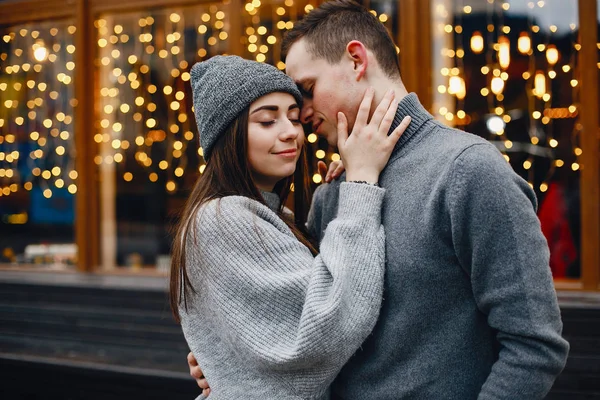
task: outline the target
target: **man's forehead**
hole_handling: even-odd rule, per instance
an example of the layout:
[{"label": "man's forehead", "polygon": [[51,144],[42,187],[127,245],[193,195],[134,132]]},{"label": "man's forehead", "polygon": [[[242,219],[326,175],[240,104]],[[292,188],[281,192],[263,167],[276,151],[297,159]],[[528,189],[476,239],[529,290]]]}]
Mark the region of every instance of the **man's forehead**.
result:
[{"label": "man's forehead", "polygon": [[314,61],[312,55],[307,51],[306,44],[304,39],[301,39],[293,44],[290,48],[286,58],[286,73],[294,79],[296,80],[305,79],[305,76],[310,69]]},{"label": "man's forehead", "polygon": [[310,81],[316,80],[320,73],[320,68],[317,68],[316,64],[312,61],[306,60],[301,60],[297,63],[292,59],[290,63],[288,59],[286,62],[286,74],[289,76],[299,85],[305,84]]},{"label": "man's forehead", "polygon": [[286,69],[286,74],[292,78],[297,85],[303,85],[308,79],[308,78],[305,73],[301,73],[297,70],[291,69]]},{"label": "man's forehead", "polygon": [[307,70],[303,68],[297,68],[292,64],[293,65],[286,64],[286,68],[285,73],[289,76],[294,80],[297,85],[303,85],[308,78],[309,80]]}]

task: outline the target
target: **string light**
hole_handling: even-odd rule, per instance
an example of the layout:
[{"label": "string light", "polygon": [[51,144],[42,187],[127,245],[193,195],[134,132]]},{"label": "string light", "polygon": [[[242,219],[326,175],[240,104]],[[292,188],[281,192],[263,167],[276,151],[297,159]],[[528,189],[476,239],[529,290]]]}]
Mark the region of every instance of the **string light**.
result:
[{"label": "string light", "polygon": [[[4,81],[0,83],[0,90],[4,101],[0,106],[0,187],[0,196],[8,196],[23,190],[40,190],[45,198],[51,198],[68,185],[76,185],[77,176],[69,176],[67,171],[72,171],[74,149],[73,134],[73,108],[75,104],[71,73],[75,69],[74,56],[76,49],[73,44],[76,28],[67,21],[57,23],[38,23],[35,29],[16,27],[6,27],[2,37],[6,45],[7,52],[1,54],[0,58],[6,62]],[[25,134],[24,139],[17,141],[13,131],[14,127]],[[21,164],[23,157],[26,162]]]},{"label": "string light", "polygon": [[[471,62],[484,59],[484,64],[479,66],[470,65],[467,69],[481,72],[486,83],[475,90],[487,101],[489,113],[482,115],[477,103],[471,102],[471,107],[477,109],[476,120],[485,119],[489,140],[496,141],[502,137],[498,145],[505,153],[516,152],[525,152],[528,156],[515,165],[517,159],[504,154],[506,160],[522,173],[532,186],[541,192],[547,191],[555,168],[559,168],[566,162],[559,159],[548,169],[545,178],[539,168],[546,164],[538,164],[535,174],[536,164],[540,158],[553,158],[564,148],[561,137],[554,137],[554,121],[558,119],[574,119],[578,114],[575,104],[580,84],[575,68],[577,53],[581,47],[576,41],[577,23],[570,23],[570,35],[575,52],[564,65],[559,65],[562,57],[558,42],[554,42],[554,37],[560,30],[563,37],[565,32],[555,25],[549,24],[545,27],[533,23],[538,8],[547,7],[545,2],[528,2],[526,11],[530,29],[516,32],[516,48],[512,51],[509,36],[514,34],[515,26],[504,25],[505,13],[512,8],[510,2],[503,0],[487,0],[485,8],[471,6],[468,0],[452,0],[450,9],[464,11],[451,13],[444,2],[434,5],[434,24],[438,33],[433,40],[434,48],[439,48],[442,57],[434,60],[438,74],[433,83],[436,90],[434,96],[434,108],[441,120],[451,125],[468,125],[469,111],[465,110],[462,89],[464,83],[462,59],[469,56],[461,47],[464,41],[461,37],[463,24],[477,28],[466,38],[471,56],[485,52],[485,57],[470,58]],[[510,131],[511,121],[529,117],[529,139],[527,143],[514,142],[506,138],[506,133]],[[514,105],[515,88],[521,78],[524,90],[521,94],[527,98],[525,109],[509,110],[502,104],[509,92]],[[546,80],[560,80],[569,84],[573,89],[573,98],[566,93],[554,96],[551,88],[565,86],[551,85]],[[519,68],[512,68],[513,57],[519,57],[518,66],[523,66],[523,56],[527,58],[529,66],[515,74]],[[581,127],[576,122],[572,137],[574,144]],[[477,26],[476,19],[482,19],[484,13],[486,17],[483,30]],[[579,161],[569,161],[572,171],[579,171]],[[572,157],[580,157],[581,151],[572,150]],[[565,101],[572,102],[561,106],[555,105]],[[461,21],[468,16],[468,24]],[[474,78],[465,83],[479,81]],[[438,59],[447,60],[439,64]],[[544,179],[535,183],[540,176]]]},{"label": "string light", "polygon": [[484,48],[484,41],[483,37],[479,31],[475,31],[472,36],[470,42],[471,49],[473,53],[478,54],[482,52]]},{"label": "string light", "polygon": [[546,50],[546,57],[548,62],[551,66],[555,65],[558,61],[559,55],[559,53],[555,45],[549,45]]},{"label": "string light", "polygon": [[499,64],[502,69],[507,69],[510,64],[510,44],[509,39],[505,36],[503,36],[498,39],[498,60]]}]

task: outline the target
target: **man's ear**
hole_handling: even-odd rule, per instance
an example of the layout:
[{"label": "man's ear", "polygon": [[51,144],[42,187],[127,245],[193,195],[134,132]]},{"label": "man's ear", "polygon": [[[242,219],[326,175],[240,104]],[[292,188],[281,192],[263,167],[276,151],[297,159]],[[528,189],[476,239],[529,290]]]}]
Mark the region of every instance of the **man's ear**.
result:
[{"label": "man's ear", "polygon": [[367,50],[364,44],[357,40],[352,40],[347,44],[346,49],[346,53],[348,57],[352,60],[354,67],[353,66],[356,76],[356,80],[358,81],[363,78],[366,73],[367,68],[368,64],[368,57]]}]

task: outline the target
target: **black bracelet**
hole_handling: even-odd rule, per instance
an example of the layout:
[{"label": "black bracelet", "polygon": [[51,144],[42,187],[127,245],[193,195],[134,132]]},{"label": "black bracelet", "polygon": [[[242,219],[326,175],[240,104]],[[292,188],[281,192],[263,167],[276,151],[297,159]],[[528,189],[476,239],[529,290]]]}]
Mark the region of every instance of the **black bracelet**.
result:
[{"label": "black bracelet", "polygon": [[360,181],[347,181],[350,183],[366,184],[369,185],[379,187],[379,186],[378,182],[374,182]]}]

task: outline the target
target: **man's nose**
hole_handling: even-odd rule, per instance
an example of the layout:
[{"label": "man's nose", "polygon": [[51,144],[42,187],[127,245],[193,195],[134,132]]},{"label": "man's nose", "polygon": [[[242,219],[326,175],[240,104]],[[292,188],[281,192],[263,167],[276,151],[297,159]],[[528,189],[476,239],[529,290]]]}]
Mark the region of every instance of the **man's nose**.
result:
[{"label": "man's nose", "polygon": [[300,120],[302,124],[308,124],[312,122],[313,114],[314,114],[312,102],[312,99],[303,98],[303,104],[300,115]]}]

